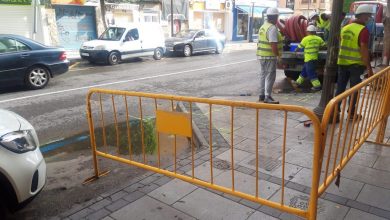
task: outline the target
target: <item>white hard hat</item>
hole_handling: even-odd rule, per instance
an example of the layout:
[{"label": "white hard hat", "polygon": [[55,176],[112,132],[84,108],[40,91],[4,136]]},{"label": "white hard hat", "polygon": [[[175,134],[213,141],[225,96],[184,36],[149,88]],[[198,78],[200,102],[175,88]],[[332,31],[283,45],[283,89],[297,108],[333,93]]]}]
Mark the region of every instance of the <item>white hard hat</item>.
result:
[{"label": "white hard hat", "polygon": [[267,15],[279,15],[279,12],[277,8],[268,8],[266,12]]},{"label": "white hard hat", "polygon": [[318,16],[320,15],[318,13],[313,11],[313,13],[312,11],[309,15],[309,16],[310,21],[313,17]]},{"label": "white hard hat", "polygon": [[363,5],[359,5],[355,12],[355,15],[362,14],[373,14],[373,7],[367,4],[361,4]]},{"label": "white hard hat", "polygon": [[310,32],[316,32],[317,30],[317,29],[314,25],[310,25],[307,27],[307,31]]}]

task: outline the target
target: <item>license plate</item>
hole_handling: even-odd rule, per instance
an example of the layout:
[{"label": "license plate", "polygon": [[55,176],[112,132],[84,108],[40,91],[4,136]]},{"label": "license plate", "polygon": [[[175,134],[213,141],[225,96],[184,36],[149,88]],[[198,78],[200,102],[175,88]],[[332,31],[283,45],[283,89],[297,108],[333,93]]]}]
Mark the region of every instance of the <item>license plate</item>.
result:
[{"label": "license plate", "polygon": [[85,56],[89,56],[89,53],[81,53],[81,55]]}]

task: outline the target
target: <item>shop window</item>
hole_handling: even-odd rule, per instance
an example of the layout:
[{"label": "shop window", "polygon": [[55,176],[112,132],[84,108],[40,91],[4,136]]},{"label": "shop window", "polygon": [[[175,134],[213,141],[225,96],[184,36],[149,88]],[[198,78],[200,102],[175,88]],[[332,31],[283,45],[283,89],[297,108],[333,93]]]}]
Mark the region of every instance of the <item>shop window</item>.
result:
[{"label": "shop window", "polygon": [[244,11],[238,10],[237,19],[237,35],[240,35],[244,37],[244,41],[247,37],[248,29],[248,14],[243,12]]}]

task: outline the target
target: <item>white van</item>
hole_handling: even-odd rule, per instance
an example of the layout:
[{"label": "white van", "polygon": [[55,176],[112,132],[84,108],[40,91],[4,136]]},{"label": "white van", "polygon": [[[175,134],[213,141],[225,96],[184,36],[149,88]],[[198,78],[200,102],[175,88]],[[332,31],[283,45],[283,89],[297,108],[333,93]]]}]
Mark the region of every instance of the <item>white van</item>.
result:
[{"label": "white van", "polygon": [[163,30],[159,24],[151,23],[142,23],[140,24],[133,24],[123,27],[116,26],[107,28],[101,36],[96,40],[88,41],[83,43],[80,49],[80,54],[81,58],[85,59],[92,63],[99,62],[104,62],[113,65],[118,64],[122,60],[130,58],[145,56],[152,56],[157,60],[161,59],[165,51],[165,42]]}]

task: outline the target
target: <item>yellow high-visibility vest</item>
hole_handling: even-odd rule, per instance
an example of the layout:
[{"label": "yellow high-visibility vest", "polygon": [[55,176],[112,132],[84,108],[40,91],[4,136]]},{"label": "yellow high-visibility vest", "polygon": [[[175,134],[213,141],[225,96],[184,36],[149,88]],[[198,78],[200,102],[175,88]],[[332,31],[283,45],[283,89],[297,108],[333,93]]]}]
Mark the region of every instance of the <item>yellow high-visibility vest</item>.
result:
[{"label": "yellow high-visibility vest", "polygon": [[300,48],[304,48],[304,62],[308,62],[312,60],[318,60],[318,57],[319,49],[321,46],[325,46],[325,42],[323,41],[321,37],[314,35],[309,35],[305,37],[304,37],[301,42],[298,46]]},{"label": "yellow high-visibility vest", "polygon": [[338,56],[338,60],[337,64],[340,65],[354,65],[352,64],[364,65],[360,51],[359,40],[359,35],[361,31],[365,28],[365,26],[360,24],[354,23],[352,23],[342,28],[341,33],[341,39],[340,48]]},{"label": "yellow high-visibility vest", "polygon": [[[268,22],[265,22],[261,27],[259,30],[258,37],[257,52],[257,56],[261,56],[268,57],[277,56],[272,52],[272,48],[267,36],[267,33],[270,27],[274,25]],[[283,45],[283,38],[279,31],[278,32],[278,48],[280,52],[281,53]]]},{"label": "yellow high-visibility vest", "polygon": [[317,27],[328,30],[329,32],[330,30],[330,25],[331,23],[329,18],[327,21],[323,20],[321,16],[323,14],[322,12],[319,16],[319,20],[317,22]]}]

